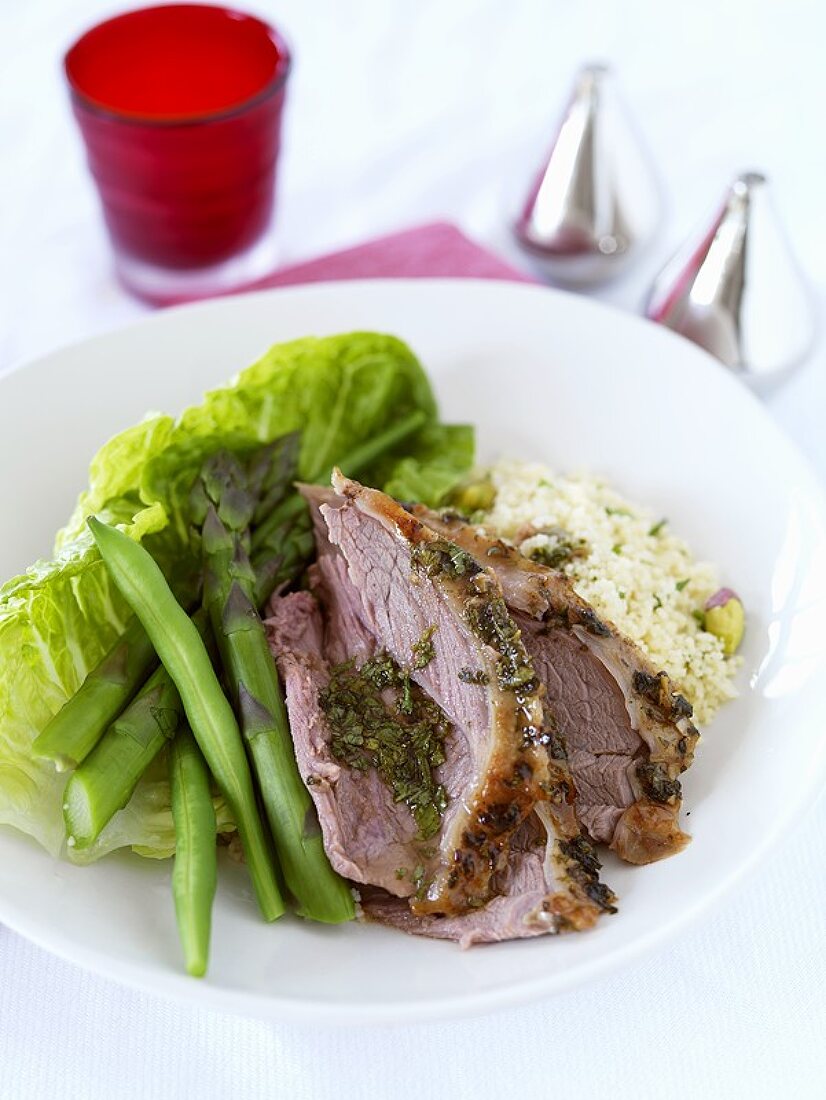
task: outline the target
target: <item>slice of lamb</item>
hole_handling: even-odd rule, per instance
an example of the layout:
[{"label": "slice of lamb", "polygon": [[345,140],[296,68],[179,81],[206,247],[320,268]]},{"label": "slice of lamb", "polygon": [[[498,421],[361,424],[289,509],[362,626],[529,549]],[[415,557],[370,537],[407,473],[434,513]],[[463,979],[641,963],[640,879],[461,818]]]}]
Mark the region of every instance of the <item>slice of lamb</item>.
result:
[{"label": "slice of lamb", "polygon": [[[495,576],[418,521],[386,495],[335,475],[336,500],[326,497],[320,507],[330,538],[345,560],[349,582],[361,599],[363,625],[402,667],[410,664],[421,635],[435,627],[433,658],[423,667],[410,669],[412,677],[449,717],[454,730],[437,776],[448,796],[438,848],[426,870],[425,887],[410,903],[413,914],[449,917],[484,906],[494,891],[493,875],[506,866],[509,840],[540,800],[548,799],[556,846],[579,838],[579,826],[572,808],[573,787],[566,764],[541,750],[543,716],[539,685],[515,624],[506,609]],[[582,927],[603,908],[572,874],[563,874],[549,904],[556,917]],[[308,490],[311,501],[322,495]]]},{"label": "slice of lamb", "polygon": [[506,543],[484,536],[453,513],[434,514],[417,506],[413,513],[474,557],[494,569],[544,685],[567,750],[578,794],[578,812],[592,838],[609,843],[621,858],[633,863],[648,863],[678,853],[690,839],[678,825],[681,796],[679,776],[690,764],[699,734],[690,721],[692,709],[683,696],[674,691],[666,673],[657,671],[639,648],[612,625],[600,619],[592,607],[576,594],[567,576],[531,561]]},{"label": "slice of lamb", "polygon": [[[478,943],[490,943],[591,928],[601,910],[613,912],[613,894],[598,881],[600,864],[592,846],[584,838],[558,843],[553,843],[554,827],[545,806],[527,819],[512,838],[507,864],[492,879],[493,897],[484,908],[451,917],[417,916],[405,901],[383,891],[369,888],[361,893],[362,910],[368,919],[417,935],[457,941],[462,949]],[[578,881],[584,893],[598,904],[585,903],[578,910],[565,906],[560,910],[556,903],[564,893],[563,882],[572,877]],[[548,822],[548,831],[542,823],[542,816]]]},{"label": "slice of lamb", "polygon": [[[353,776],[333,761],[333,776],[328,776],[330,730],[313,746],[316,750],[308,764],[308,735],[325,728],[325,716],[317,710],[308,722],[319,693],[306,692],[306,671],[325,663],[319,653],[317,611],[310,597],[303,595],[273,602],[273,618],[269,624],[282,675],[286,682],[292,729],[298,758],[313,780],[311,787],[333,864],[360,883],[382,881],[396,896],[395,900],[384,890],[361,890],[366,912],[373,918],[419,934],[461,940],[462,945],[591,927],[600,911],[613,911],[613,894],[599,882],[594,853],[582,839],[555,840],[555,823],[546,803],[539,809],[549,828],[548,834],[535,813],[520,829],[505,868],[494,876],[494,889],[499,894],[486,907],[459,918],[416,917],[400,896],[414,889],[407,876],[400,881],[395,869],[421,860],[421,845],[404,830],[401,845],[396,843],[388,860],[380,843],[375,851],[375,818],[384,823],[383,840],[393,846],[393,810],[384,790],[366,786],[362,775]],[[334,664],[355,656],[358,663],[373,654],[373,639],[367,636],[360,615],[360,598],[350,584],[344,559],[326,538],[327,528],[315,506],[312,511],[318,539],[318,562],[311,570],[313,589],[324,611],[324,655]],[[332,491],[308,487],[305,494],[317,504],[337,500]],[[380,810],[371,816],[371,798]],[[318,682],[326,684],[327,668]]]},{"label": "slice of lamb", "polygon": [[334,662],[354,657],[362,661],[373,653],[373,639],[362,630],[357,616],[350,614],[344,601],[338,605],[338,617],[323,626],[318,603],[310,593],[300,592],[272,598],[266,623],[270,644],[284,685],[291,732],[300,773],[308,785],[318,816],[328,857],[336,872],[357,883],[371,883],[399,897],[412,893],[414,884],[396,874],[399,868],[415,866],[418,861],[417,826],[406,804],[394,802],[389,790],[374,770],[356,772],[334,759],[330,750],[330,731],[318,697],[329,682],[330,667],[324,655],[325,645],[334,653]]}]

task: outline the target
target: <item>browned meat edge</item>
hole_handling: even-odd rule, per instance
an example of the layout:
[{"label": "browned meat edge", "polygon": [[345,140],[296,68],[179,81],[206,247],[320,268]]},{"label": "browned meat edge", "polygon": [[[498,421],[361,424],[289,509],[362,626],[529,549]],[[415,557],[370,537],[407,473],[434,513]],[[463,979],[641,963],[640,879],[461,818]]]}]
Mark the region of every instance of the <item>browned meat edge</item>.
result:
[{"label": "browned meat edge", "polygon": [[666,672],[657,671],[640,649],[613,625],[601,619],[586,601],[577,595],[567,576],[531,561],[507,543],[481,535],[455,513],[436,514],[417,505],[415,515],[497,573],[508,606],[542,623],[547,630],[566,630],[586,645],[611,673],[623,691],[633,724],[646,749],[629,776],[635,797],[633,803],[625,807],[614,831],[611,846],[626,862],[646,863],[678,853],[690,839],[680,828],[681,788],[678,776],[690,765],[699,733],[690,720],[693,712],[687,700],[674,690]]}]

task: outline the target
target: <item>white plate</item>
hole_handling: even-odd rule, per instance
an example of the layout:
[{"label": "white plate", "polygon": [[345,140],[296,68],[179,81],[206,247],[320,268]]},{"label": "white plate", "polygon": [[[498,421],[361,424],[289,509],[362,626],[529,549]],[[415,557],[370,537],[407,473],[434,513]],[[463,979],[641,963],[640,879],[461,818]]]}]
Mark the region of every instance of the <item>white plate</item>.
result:
[{"label": "white plate", "polygon": [[675,859],[636,870],[607,860],[605,877],[621,896],[620,912],[590,933],[459,951],[454,945],[411,938],[377,926],[315,927],[287,917],[272,927],[259,921],[242,870],[230,868],[222,877],[216,904],[210,976],[199,982],[182,975],[169,887],[169,867],[124,854],[83,870],[56,861],[12,830],[0,830],[0,920],[51,950],[116,979],[211,1007],[294,1021],[346,1023],[432,1019],[508,1005],[582,983],[680,931],[760,858],[799,813],[823,774],[825,742],[820,711],[826,660],[826,513],[814,476],[754,398],[706,355],[667,331],[580,298],[515,284],[433,280],[320,285],[233,298],[154,315],[139,324],[51,355],[0,379],[0,511],[6,530],[0,544],[0,576],[8,576],[50,548],[52,534],[71,509],[93,451],[109,436],[155,408],[176,412],[282,339],[361,328],[384,329],[409,340],[432,374],[445,417],[475,422],[484,458],[503,452],[604,474],[624,492],[668,518],[699,555],[713,559],[744,599],[749,614],[740,697],[709,727],[684,786],[693,843]]}]

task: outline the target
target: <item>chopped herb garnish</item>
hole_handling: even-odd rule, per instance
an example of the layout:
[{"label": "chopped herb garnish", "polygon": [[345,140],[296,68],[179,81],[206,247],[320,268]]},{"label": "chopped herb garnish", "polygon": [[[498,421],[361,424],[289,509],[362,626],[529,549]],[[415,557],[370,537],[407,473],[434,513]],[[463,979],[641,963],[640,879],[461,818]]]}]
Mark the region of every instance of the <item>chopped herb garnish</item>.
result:
[{"label": "chopped herb garnish", "polygon": [[510,615],[502,597],[488,593],[470,599],[465,606],[465,618],[472,631],[487,645],[498,651],[497,672],[499,686],[504,690],[511,690],[519,695],[537,690],[537,678],[529,656],[522,641],[521,632]]},{"label": "chopped herb garnish", "polygon": [[535,547],[528,554],[530,559],[549,568],[557,569],[575,558],[587,556],[587,544],[583,539],[574,541],[559,541],[549,545],[543,545]]},{"label": "chopped herb garnish", "polygon": [[678,592],[682,592],[689,583],[690,578],[686,578],[676,582],[675,587]]},{"label": "chopped herb garnish", "polygon": [[650,798],[659,803],[666,803],[681,796],[680,782],[676,779],[671,778],[665,765],[658,762],[644,761],[637,764],[636,769],[636,774],[644,791]]},{"label": "chopped herb garnish", "polygon": [[352,660],[333,667],[328,685],[319,694],[319,703],[327,718],[331,731],[330,747],[334,757],[355,770],[365,771],[373,766],[391,790],[395,801],[406,803],[412,812],[422,840],[437,834],[447,801],[443,787],[434,779],[433,770],[445,761],[444,743],[451,726],[445,714],[384,651],[357,668]]},{"label": "chopped herb garnish", "polygon": [[379,691],[397,685],[400,679],[400,670],[388,653],[382,651],[370,660],[364,663],[359,671],[362,678]]},{"label": "chopped herb garnish", "polygon": [[622,508],[613,508],[609,506],[605,506],[605,511],[608,516],[620,515],[619,516],[631,517],[632,513],[628,509]]},{"label": "chopped herb garnish", "polygon": [[691,613],[693,617],[698,624],[701,629],[704,629],[705,625],[705,615],[703,611],[698,609],[694,609]]},{"label": "chopped herb garnish", "polygon": [[655,594],[653,608],[655,611],[660,609],[663,606],[662,601],[659,596]]},{"label": "chopped herb garnish", "polygon": [[463,667],[459,670],[458,677],[460,681],[467,684],[486,685],[489,683],[489,676],[483,669],[472,669],[467,667]]},{"label": "chopped herb garnish", "polygon": [[623,590],[618,590],[618,596],[623,599],[626,599],[626,592]]},{"label": "chopped herb garnish", "polygon": [[412,690],[412,684],[409,676],[405,671],[401,678],[401,693],[397,705],[398,711],[402,714],[408,716],[412,714],[414,704]]},{"label": "chopped herb garnish", "polygon": [[424,886],[425,870],[421,864],[417,864],[413,870],[412,879],[415,889],[417,898],[422,895]]},{"label": "chopped herb garnish", "polygon": [[408,873],[408,869],[404,867],[400,867],[395,870],[395,876],[397,880],[402,880],[406,877]]},{"label": "chopped herb garnish", "polygon": [[624,543],[616,543],[612,548],[612,553],[616,555],[621,555]]},{"label": "chopped herb garnish", "polygon": [[519,698],[534,692],[538,685],[534,669],[521,638],[521,633],[508,611],[503,598],[490,588],[487,577],[469,554],[445,539],[419,544],[412,546],[410,562],[414,571],[421,571],[432,577],[441,575],[451,582],[461,582],[475,592],[465,602],[464,618],[475,635],[499,654],[497,661],[497,679],[501,689],[514,691]]},{"label": "chopped herb garnish", "polygon": [[560,527],[554,526],[536,531],[536,534],[545,535],[549,540],[546,544],[535,547],[526,553],[529,558],[549,568],[558,569],[575,558],[583,558],[589,555],[589,546],[585,539],[576,538]]},{"label": "chopped herb garnish", "polygon": [[423,669],[432,661],[435,655],[435,649],[431,639],[438,628],[434,624],[425,630],[417,642],[412,645],[413,661],[412,668],[416,671]]},{"label": "chopped herb garnish", "polygon": [[472,556],[444,538],[428,542],[418,543],[411,548],[411,564],[424,572],[431,578],[441,573],[451,578],[475,575],[481,571]]},{"label": "chopped herb garnish", "polygon": [[653,525],[648,532],[649,536],[656,536],[660,534],[668,522],[667,518],[663,518]]}]

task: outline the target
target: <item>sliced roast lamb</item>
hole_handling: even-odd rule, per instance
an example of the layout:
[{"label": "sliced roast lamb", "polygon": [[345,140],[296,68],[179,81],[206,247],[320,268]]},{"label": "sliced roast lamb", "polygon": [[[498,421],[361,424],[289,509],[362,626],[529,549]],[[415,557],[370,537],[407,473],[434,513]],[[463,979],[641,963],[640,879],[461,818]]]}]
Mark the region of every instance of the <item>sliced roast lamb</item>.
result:
[{"label": "sliced roast lamb", "polygon": [[624,860],[641,865],[679,852],[690,839],[679,826],[681,791],[679,776],[691,763],[698,732],[691,722],[692,708],[682,695],[674,691],[666,673],[657,670],[635,644],[598,616],[591,606],[576,594],[568,577],[533,561],[499,540],[489,539],[453,513],[435,514],[419,507],[412,509],[419,518],[495,572],[548,696],[576,785],[578,814],[591,838],[608,844]]},{"label": "sliced roast lamb", "polygon": [[[613,895],[599,883],[593,851],[581,837],[571,802],[573,788],[565,763],[551,758],[539,747],[543,737],[541,690],[493,575],[421,524],[384,495],[338,477],[335,493],[310,488],[305,492],[315,508],[319,555],[311,580],[324,612],[325,634],[310,595],[276,598],[272,603],[271,639],[284,681],[299,764],[310,784],[331,859],[338,870],[360,883],[374,883],[388,892],[365,895],[365,910],[375,917],[425,934],[475,942],[592,926],[601,911],[612,908]],[[341,712],[324,706],[326,685],[341,676],[336,666],[346,660],[345,677],[360,675],[359,662],[385,652],[422,695],[451,719],[442,761],[434,771],[446,802],[438,833],[428,845],[409,806],[391,796],[375,770],[357,774],[332,753],[334,738],[342,736]],[[375,827],[370,822],[371,802],[380,806]],[[312,630],[296,628],[300,618],[313,620]],[[549,834],[533,811],[538,803]],[[384,791],[367,786],[368,777]]]},{"label": "sliced roast lamb", "polygon": [[[418,915],[451,916],[474,909],[490,900],[492,875],[505,864],[510,839],[538,802],[547,800],[557,836],[566,841],[579,837],[579,825],[572,807],[573,788],[567,766],[543,751],[543,713],[540,688],[518,630],[505,607],[495,576],[413,517],[389,497],[336,475],[333,482],[339,500],[320,505],[330,541],[345,560],[351,586],[359,593],[365,626],[401,667],[409,664],[421,637],[432,638],[428,661],[414,661],[410,676],[454,723],[449,750],[437,773],[447,797],[438,846],[410,908]],[[560,885],[549,904],[555,914],[573,924],[592,919],[596,903],[571,876],[560,876]]]},{"label": "sliced roast lamb", "polygon": [[331,732],[319,699],[330,682],[330,665],[324,655],[325,635],[332,638],[331,647],[341,653],[341,642],[345,636],[353,654],[366,661],[373,653],[373,640],[360,630],[357,619],[351,619],[346,636],[341,633],[337,624],[331,624],[325,633],[319,608],[315,598],[305,591],[272,598],[267,626],[269,638],[284,685],[297,762],[315,804],[328,857],[336,872],[358,884],[370,883],[400,897],[410,894],[414,888],[408,875],[399,876],[399,868],[414,868],[419,860],[416,822],[406,804],[394,801],[391,792],[375,771],[348,768],[334,757],[331,746]]},{"label": "sliced roast lamb", "polygon": [[[373,652],[371,639],[364,636],[345,583],[326,589],[320,571],[314,571],[315,590],[324,601],[326,625],[322,626],[321,608],[312,594],[303,592],[273,598],[267,625],[286,693],[297,758],[314,800],[329,858],[338,872],[359,884],[363,912],[368,918],[416,935],[459,941],[460,947],[592,927],[601,911],[612,909],[613,895],[598,879],[599,864],[591,847],[583,838],[553,842],[554,824],[548,817],[546,804],[532,814],[512,839],[506,863],[492,878],[492,899],[483,907],[448,918],[414,914],[407,899],[417,888],[416,876],[408,871],[427,859],[414,817],[404,803],[395,802],[375,770],[355,771],[337,761],[330,750],[331,732],[319,699],[330,680],[330,667],[321,649],[340,654],[351,646],[363,659]],[[572,885],[595,904],[568,904]]]}]

